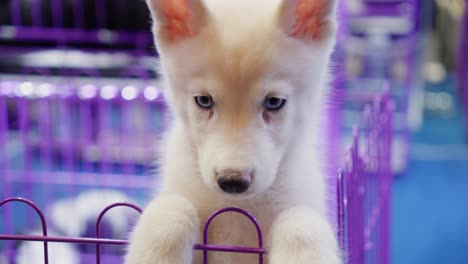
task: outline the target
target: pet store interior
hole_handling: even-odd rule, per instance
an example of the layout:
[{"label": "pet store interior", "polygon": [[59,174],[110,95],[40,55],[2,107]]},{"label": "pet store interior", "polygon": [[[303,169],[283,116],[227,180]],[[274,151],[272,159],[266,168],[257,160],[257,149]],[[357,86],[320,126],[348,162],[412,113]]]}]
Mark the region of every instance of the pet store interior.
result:
[{"label": "pet store interior", "polygon": [[[170,121],[155,63],[158,53],[154,47],[149,14],[144,0],[1,0],[0,5],[0,264],[63,263],[122,263],[128,230],[159,184],[156,154],[160,137]],[[330,207],[345,264],[413,264],[468,264],[468,0],[341,0],[338,8],[339,28],[333,60],[329,116],[329,185],[333,198]]]}]

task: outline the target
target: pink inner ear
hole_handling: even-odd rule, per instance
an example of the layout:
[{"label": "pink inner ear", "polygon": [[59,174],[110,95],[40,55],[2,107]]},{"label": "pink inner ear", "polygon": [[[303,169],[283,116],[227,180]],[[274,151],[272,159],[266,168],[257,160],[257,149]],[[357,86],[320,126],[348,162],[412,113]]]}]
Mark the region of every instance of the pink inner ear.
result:
[{"label": "pink inner ear", "polygon": [[190,13],[188,5],[186,0],[161,0],[161,11],[167,19],[164,26],[168,35],[171,40],[174,40],[180,37],[187,37],[192,35],[193,33],[189,26]]},{"label": "pink inner ear", "polygon": [[292,36],[301,37],[311,34],[313,39],[319,39],[321,36],[323,28],[327,23],[325,16],[329,8],[330,0],[299,0],[295,12],[296,18],[296,22]]}]

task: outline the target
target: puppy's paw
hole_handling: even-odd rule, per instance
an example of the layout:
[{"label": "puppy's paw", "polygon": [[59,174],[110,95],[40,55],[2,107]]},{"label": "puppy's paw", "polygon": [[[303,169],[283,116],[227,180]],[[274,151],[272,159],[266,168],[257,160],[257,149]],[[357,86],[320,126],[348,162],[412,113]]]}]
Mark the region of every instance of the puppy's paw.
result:
[{"label": "puppy's paw", "polygon": [[285,211],[278,216],[273,225],[271,235],[271,243],[270,264],[337,264],[341,263],[336,238],[332,229],[324,217],[305,207],[297,207]]},{"label": "puppy's paw", "polygon": [[200,224],[196,209],[190,202],[181,196],[177,195],[169,195],[160,197],[152,201],[144,211],[135,228],[131,236],[129,248],[125,263],[128,264],[172,264],[176,263],[184,264],[188,264],[192,263],[193,253],[193,247],[196,241]]}]

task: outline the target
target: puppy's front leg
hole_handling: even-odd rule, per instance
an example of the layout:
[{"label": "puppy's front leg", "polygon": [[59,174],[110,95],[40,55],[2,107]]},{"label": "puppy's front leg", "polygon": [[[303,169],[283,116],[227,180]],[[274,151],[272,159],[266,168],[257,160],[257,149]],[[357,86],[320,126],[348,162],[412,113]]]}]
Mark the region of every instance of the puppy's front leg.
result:
[{"label": "puppy's front leg", "polygon": [[311,209],[304,207],[296,207],[285,211],[280,214],[273,224],[271,234],[271,241],[270,264],[337,264],[341,263],[340,256],[335,236],[333,230],[324,217],[318,214]]},{"label": "puppy's front leg", "polygon": [[192,264],[193,248],[197,238],[200,222],[195,207],[187,200],[181,196],[173,194],[156,198],[147,206],[139,220],[131,236],[129,250],[125,260],[125,264]]}]

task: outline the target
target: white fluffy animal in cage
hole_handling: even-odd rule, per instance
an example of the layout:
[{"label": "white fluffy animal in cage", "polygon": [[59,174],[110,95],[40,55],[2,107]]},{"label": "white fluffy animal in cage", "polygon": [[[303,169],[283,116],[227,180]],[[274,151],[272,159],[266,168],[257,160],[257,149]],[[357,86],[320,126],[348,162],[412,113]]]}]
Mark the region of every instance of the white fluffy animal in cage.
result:
[{"label": "white fluffy animal in cage", "polygon": [[[72,264],[80,264],[80,255],[79,251],[74,244],[60,243],[48,243],[48,259],[50,264],[59,264],[63,263]],[[44,257],[44,253],[43,242],[27,241],[28,242],[23,242],[18,246],[15,262],[17,264],[21,264],[42,263]],[[31,233],[31,235],[42,235],[42,231],[36,231]],[[49,232],[48,235],[53,236],[57,236],[56,232]]]},{"label": "white fluffy animal in cage", "polygon": [[[155,40],[160,55],[162,73],[166,86],[165,94],[174,119],[167,135],[161,166],[163,185],[159,194],[145,209],[131,236],[126,264],[147,264],[202,263],[202,253],[193,251],[193,246],[201,240],[201,223],[215,210],[230,206],[240,207],[255,215],[266,235],[267,261],[272,264],[340,263],[339,251],[334,231],[326,217],[325,177],[322,169],[325,155],[319,151],[318,145],[326,140],[321,114],[326,100],[330,56],[334,46],[336,26],[335,16],[336,0],[205,0],[147,0],[153,16]],[[247,220],[227,214],[216,219],[210,229],[209,244],[253,246],[258,242],[254,226]],[[257,255],[209,252],[209,260],[214,263],[258,263]]]},{"label": "white fluffy animal in cage", "polygon": [[[53,227],[64,235],[71,237],[81,237],[86,235],[94,237],[94,233],[90,234],[86,234],[88,225],[94,226],[99,215],[106,207],[114,203],[121,202],[127,202],[134,203],[131,198],[121,192],[110,190],[95,189],[84,191],[73,197],[56,201],[50,207],[48,212]],[[109,223],[113,237],[121,237],[126,231],[134,214],[135,213],[127,208],[114,208],[107,213],[104,218],[105,222]]]},{"label": "white fluffy animal in cage", "polygon": [[[84,237],[96,237],[95,228],[95,224],[99,214],[108,206],[120,202],[127,202],[134,203],[131,198],[121,192],[110,190],[97,189],[84,191],[75,196],[58,200],[52,203],[48,211],[48,216],[50,217],[49,236]],[[109,229],[103,234],[105,238],[123,237],[126,232],[135,213],[127,208],[118,207],[108,211],[103,219],[103,224],[108,223]],[[72,244],[60,243],[49,243],[49,263],[64,263],[71,264],[80,263],[80,252],[76,246]],[[15,263],[22,264],[36,263],[44,258],[43,242],[23,242],[19,245]],[[34,231],[30,235],[42,235],[41,231]],[[92,227],[91,231],[88,227]]]}]

